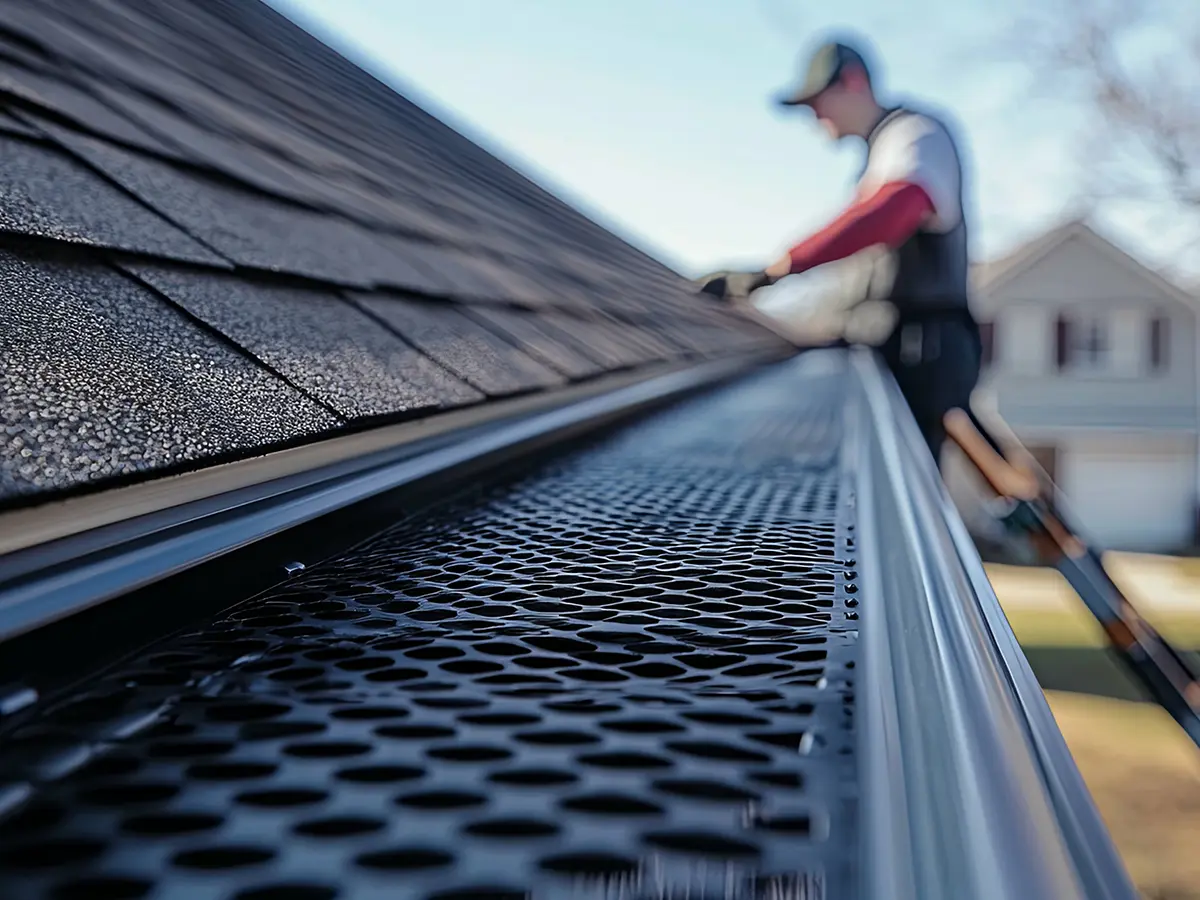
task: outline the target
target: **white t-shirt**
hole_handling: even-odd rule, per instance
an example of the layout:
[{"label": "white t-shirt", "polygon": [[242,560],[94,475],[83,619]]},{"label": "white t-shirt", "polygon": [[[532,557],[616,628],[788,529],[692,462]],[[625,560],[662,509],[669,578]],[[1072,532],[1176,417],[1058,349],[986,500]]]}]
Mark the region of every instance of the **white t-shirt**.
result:
[{"label": "white t-shirt", "polygon": [[927,193],[934,207],[934,217],[923,229],[944,234],[957,226],[963,217],[961,194],[961,175],[958,154],[952,138],[946,128],[932,118],[917,113],[905,113],[882,125],[875,137],[868,156],[867,167],[858,185],[861,196],[868,196],[887,183],[901,181],[918,185]]}]

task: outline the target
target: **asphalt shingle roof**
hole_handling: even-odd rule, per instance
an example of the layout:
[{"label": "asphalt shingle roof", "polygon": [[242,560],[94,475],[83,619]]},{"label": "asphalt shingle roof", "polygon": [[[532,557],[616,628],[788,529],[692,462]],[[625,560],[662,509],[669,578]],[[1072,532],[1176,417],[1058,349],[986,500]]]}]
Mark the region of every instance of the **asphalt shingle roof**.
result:
[{"label": "asphalt shingle roof", "polygon": [[604,229],[256,0],[8,0],[0,27],[0,425],[0,506],[28,503],[76,490],[252,454],[378,420],[431,413],[671,360],[726,355],[780,340],[760,326],[697,297],[680,276]]},{"label": "asphalt shingle roof", "polygon": [[15,498],[100,480],[125,479],[161,468],[232,456],[318,434],[340,425],[334,414],[146,289],[103,263],[16,254],[0,249],[0,360],[0,411],[5,447],[0,462],[0,496]]}]

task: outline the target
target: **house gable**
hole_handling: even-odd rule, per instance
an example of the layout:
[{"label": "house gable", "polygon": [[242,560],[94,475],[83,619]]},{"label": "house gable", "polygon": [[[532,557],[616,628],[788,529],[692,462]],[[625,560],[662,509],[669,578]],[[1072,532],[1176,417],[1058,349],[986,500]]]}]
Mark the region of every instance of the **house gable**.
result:
[{"label": "house gable", "polygon": [[1185,291],[1169,282],[1082,222],[1071,222],[1026,245],[1006,258],[977,267],[975,287],[978,307],[983,315],[1011,302],[1041,301],[1062,305],[1076,303],[1123,305],[1132,302],[1150,305],[1181,306],[1194,313],[1197,301]]},{"label": "house gable", "polygon": [[[976,268],[975,310],[991,335],[992,362],[985,376],[986,389],[994,392],[1002,413],[1014,428],[1072,427],[1189,430],[1196,428],[1196,302],[1186,292],[1155,273],[1082,222],[1072,222],[1051,231],[1003,259]],[[1101,347],[1100,356],[1087,357],[1094,340]]]},{"label": "house gable", "polygon": [[[994,409],[1052,474],[1085,529],[1102,544],[1117,548],[1172,552],[1192,538],[1197,478],[1196,299],[1136,260],[1086,224],[1075,220],[1052,230],[1005,257],[973,266],[974,305],[994,354],[974,403]],[[964,498],[964,473],[951,463],[948,478]]]}]

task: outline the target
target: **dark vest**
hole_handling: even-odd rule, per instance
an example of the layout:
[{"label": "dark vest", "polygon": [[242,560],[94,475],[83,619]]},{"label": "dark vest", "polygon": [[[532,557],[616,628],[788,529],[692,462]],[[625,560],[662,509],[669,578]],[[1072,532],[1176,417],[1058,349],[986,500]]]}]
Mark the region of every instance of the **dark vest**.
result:
[{"label": "dark vest", "polygon": [[[952,230],[946,233],[919,231],[900,247],[888,253],[876,263],[871,293],[894,304],[901,320],[912,320],[945,314],[970,316],[968,301],[968,240],[965,213]],[[867,137],[868,165],[879,135],[899,118],[918,113],[899,107],[888,112]],[[963,206],[963,183],[961,161],[956,146],[955,156],[959,166],[959,204]]]}]

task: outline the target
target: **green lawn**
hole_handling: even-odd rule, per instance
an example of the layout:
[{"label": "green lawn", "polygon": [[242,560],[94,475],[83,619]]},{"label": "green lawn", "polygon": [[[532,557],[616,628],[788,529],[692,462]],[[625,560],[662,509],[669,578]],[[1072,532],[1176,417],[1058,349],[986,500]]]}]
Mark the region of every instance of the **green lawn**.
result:
[{"label": "green lawn", "polygon": [[1200,753],[1169,716],[1156,706],[1066,693],[1047,692],[1051,708],[1128,869],[1146,900],[1200,900]]},{"label": "green lawn", "polygon": [[[1102,630],[1060,574],[1056,570],[994,565],[987,565],[988,574],[1015,633],[1024,646],[1104,647],[1106,643]],[[1180,648],[1200,649],[1200,579],[1190,561],[1120,555],[1114,555],[1107,563],[1114,578],[1137,608],[1164,637]]]},{"label": "green lawn", "polygon": [[[1146,900],[1200,900],[1200,752],[1162,709],[1144,702],[1129,702],[1139,693],[1105,649],[1107,645],[1101,629],[1056,571],[989,565],[989,575],[1014,630],[1043,686],[1063,734],[1130,872]],[[1200,649],[1200,610],[1188,609],[1188,600],[1200,597],[1195,567],[1152,558],[1121,558],[1111,569],[1116,580],[1151,623],[1179,649]]]},{"label": "green lawn", "polygon": [[[1022,645],[1064,647],[1107,647],[1107,641],[1098,623],[1080,602],[1076,600],[1077,608],[1070,610],[1057,609],[1041,610],[1023,606],[1005,608],[1007,618]],[[1166,610],[1143,609],[1138,608],[1158,631],[1177,648],[1192,649],[1200,648],[1200,615]]]}]

